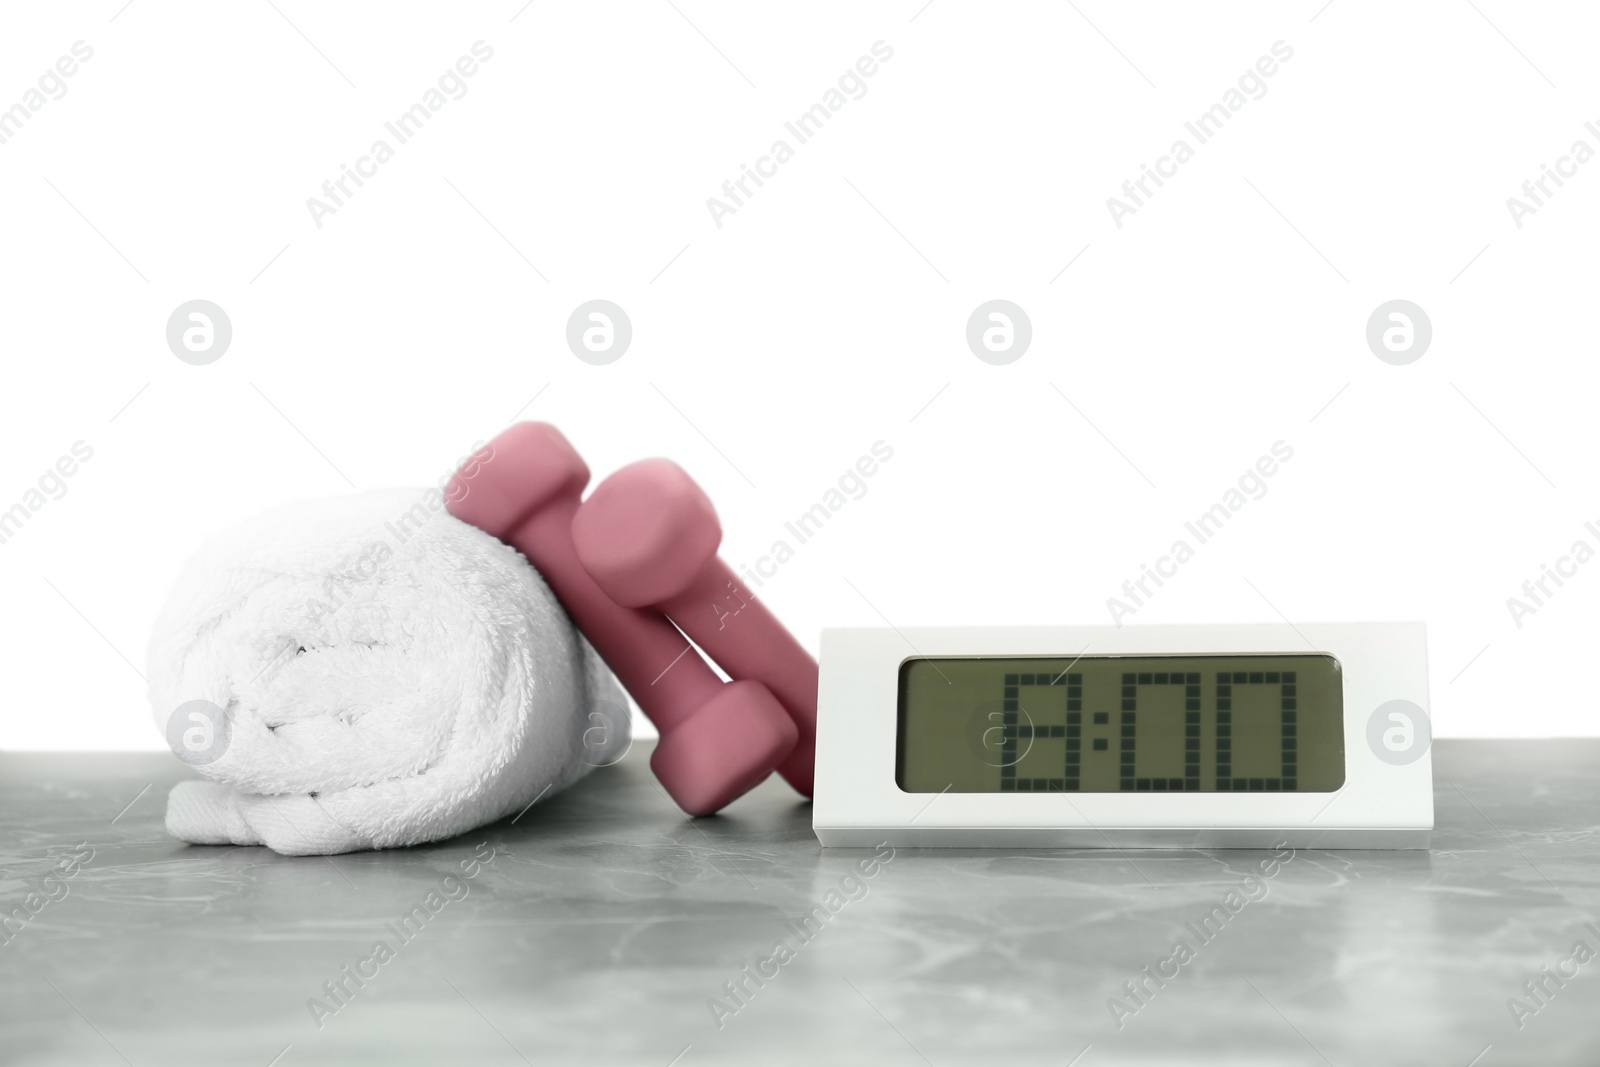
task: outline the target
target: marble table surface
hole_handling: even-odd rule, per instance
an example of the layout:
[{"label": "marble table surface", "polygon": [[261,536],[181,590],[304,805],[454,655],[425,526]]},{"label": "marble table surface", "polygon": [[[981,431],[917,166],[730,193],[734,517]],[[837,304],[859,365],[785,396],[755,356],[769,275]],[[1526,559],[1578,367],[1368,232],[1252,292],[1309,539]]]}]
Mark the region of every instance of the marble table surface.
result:
[{"label": "marble table surface", "polygon": [[[0,1063],[36,1065],[548,1064],[983,1064],[1474,1065],[1600,1063],[1600,955],[1600,901],[1600,741],[1441,741],[1435,749],[1437,828],[1431,852],[1298,852],[1263,880],[1246,882],[1268,852],[1137,851],[820,850],[809,828],[809,809],[776,778],[715,819],[682,818],[648,774],[648,746],[520,816],[437,846],[326,858],[286,858],[260,848],[184,846],[163,834],[165,790],[190,773],[168,755],[0,754],[0,908],[14,917],[0,932]],[[1227,921],[1195,931],[1233,893]]]}]

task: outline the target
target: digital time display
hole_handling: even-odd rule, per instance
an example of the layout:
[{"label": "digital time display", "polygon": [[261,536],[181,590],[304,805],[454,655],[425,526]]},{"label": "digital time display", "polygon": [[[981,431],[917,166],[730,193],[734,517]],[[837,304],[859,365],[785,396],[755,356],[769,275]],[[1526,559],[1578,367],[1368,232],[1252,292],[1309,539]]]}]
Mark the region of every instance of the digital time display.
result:
[{"label": "digital time display", "polygon": [[1326,654],[1031,657],[923,657],[906,660],[900,668],[896,781],[901,790],[914,793],[1073,792],[1331,792],[1343,787],[1345,776],[1342,672],[1338,659]]}]

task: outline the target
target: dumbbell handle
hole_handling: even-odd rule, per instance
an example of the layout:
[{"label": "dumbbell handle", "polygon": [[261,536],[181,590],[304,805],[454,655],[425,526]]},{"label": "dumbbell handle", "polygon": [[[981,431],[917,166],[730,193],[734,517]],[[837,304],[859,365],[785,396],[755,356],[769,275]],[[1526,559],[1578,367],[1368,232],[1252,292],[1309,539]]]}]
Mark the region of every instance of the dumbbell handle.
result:
[{"label": "dumbbell handle", "polygon": [[582,567],[571,543],[571,523],[580,501],[576,496],[549,501],[503,538],[526,556],[548,583],[573,620],[664,735],[717,695],[724,685],[672,624],[657,614],[619,606],[606,595]]},{"label": "dumbbell handle", "polygon": [[732,678],[760,681],[778,698],[798,726],[801,743],[779,771],[799,789],[809,796],[814,752],[815,731],[819,672],[816,662],[761,601],[755,598],[720,558],[712,557],[684,590],[656,605]]}]

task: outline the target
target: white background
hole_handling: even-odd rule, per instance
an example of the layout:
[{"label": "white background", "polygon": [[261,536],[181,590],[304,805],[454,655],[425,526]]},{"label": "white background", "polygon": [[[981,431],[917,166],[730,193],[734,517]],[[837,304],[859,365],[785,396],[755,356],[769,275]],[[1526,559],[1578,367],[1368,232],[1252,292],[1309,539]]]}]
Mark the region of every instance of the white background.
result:
[{"label": "white background", "polygon": [[[109,0],[95,5],[9,5],[0,21],[0,107],[10,107],[79,39],[95,54],[0,150],[1,511],[81,439],[95,455],[0,551],[1,748],[158,749],[140,674],[151,621],[182,560],[205,535],[283,501],[429,481],[518,414],[559,424],[600,475],[647,454],[676,458],[719,504],[729,562],[750,565],[880,439],[894,457],[760,592],[811,648],[824,625],[1106,624],[1107,602],[1280,439],[1295,456],[1130,622],[1423,620],[1429,625],[1435,731],[1441,735],[1596,735],[1595,617],[1600,565],[1585,566],[1518,628],[1506,603],[1600,519],[1593,487],[1595,246],[1600,160],[1587,165],[1519,229],[1505,202],[1600,119],[1595,13],[1578,5],[1311,3],[1143,7],[1099,3],[740,5],[684,0],[597,5],[517,0],[465,8]],[[319,229],[305,206],[481,38],[495,54],[430,123]],[[1280,39],[1294,57],[1120,229],[1105,201],[1161,154]],[[720,229],[705,202],[758,157],[880,39],[894,57]],[[635,339],[614,365],[589,366],[566,349],[564,324],[576,305],[598,296],[627,309]],[[221,304],[234,325],[232,348],[209,367],[182,364],[165,345],[167,316],[195,297]],[[993,297],[1016,301],[1032,318],[1032,347],[1007,367],[981,363],[964,342],[967,316]],[[1381,363],[1364,341],[1371,311],[1395,297],[1417,302],[1433,320],[1433,346],[1410,366]]]}]

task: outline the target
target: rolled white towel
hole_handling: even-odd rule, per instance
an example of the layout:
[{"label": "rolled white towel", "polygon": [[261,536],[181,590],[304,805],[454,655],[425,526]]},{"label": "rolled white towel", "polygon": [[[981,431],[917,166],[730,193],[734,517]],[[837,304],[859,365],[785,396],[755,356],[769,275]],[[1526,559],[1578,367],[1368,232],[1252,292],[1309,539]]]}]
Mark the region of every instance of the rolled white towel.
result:
[{"label": "rolled white towel", "polygon": [[326,854],[410,845],[442,839],[513,814],[620,756],[630,741],[624,699],[614,679],[529,563],[508,546],[447,514],[437,491],[389,490],[281,507],[213,539],[187,564],[156,625],[148,658],[153,715],[176,753],[212,781],[180,782],[170,793],[166,829],[181,840],[209,844],[263,844],[285,854]]}]

